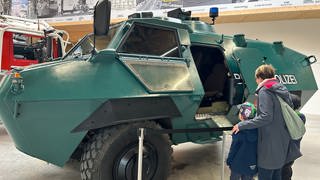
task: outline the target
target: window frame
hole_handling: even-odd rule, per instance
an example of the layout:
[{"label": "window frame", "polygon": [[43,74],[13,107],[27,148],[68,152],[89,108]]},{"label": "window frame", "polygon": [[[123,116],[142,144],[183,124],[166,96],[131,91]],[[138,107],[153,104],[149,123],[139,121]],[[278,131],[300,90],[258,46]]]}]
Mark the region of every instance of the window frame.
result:
[{"label": "window frame", "polygon": [[[193,92],[195,88],[192,80],[192,76],[187,66],[185,61],[179,61],[178,59],[170,60],[169,59],[165,60],[157,58],[158,57],[149,58],[143,59],[145,58],[130,56],[121,56],[119,59],[125,66],[143,85],[148,91],[150,93],[160,93],[181,92]],[[134,65],[142,65],[154,67],[158,66],[167,67],[182,67],[187,71],[188,75],[188,78],[185,83],[190,85],[189,87],[179,88],[159,88],[152,85],[152,82],[148,81],[143,74],[143,73],[139,72],[137,68],[134,67]]]},{"label": "window frame", "polygon": [[[124,38],[121,39],[119,44],[116,49],[117,54],[118,53],[125,54],[132,54],[146,56],[153,56],[165,58],[183,58],[181,48],[181,44],[179,34],[177,29],[164,26],[154,25],[146,23],[137,22],[133,22],[133,23],[130,27],[130,28],[126,33],[124,37]],[[120,48],[122,47],[129,37],[133,30],[137,25],[138,25],[149,28],[154,28],[164,30],[168,30],[174,32],[175,37],[177,42],[178,52],[178,57],[170,56],[165,56],[150,54],[146,54],[138,53],[140,54],[135,53],[119,52]]]}]

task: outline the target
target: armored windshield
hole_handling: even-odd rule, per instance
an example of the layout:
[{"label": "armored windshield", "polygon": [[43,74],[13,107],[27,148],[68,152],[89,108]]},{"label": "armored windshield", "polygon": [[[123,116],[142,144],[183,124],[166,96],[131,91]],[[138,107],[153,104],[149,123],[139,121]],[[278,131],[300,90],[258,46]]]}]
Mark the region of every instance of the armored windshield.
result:
[{"label": "armored windshield", "polygon": [[96,36],[95,43],[95,50],[94,47],[94,35],[92,34],[87,35],[82,39],[65,55],[63,59],[66,60],[72,60],[70,59],[77,60],[86,60],[91,57],[92,51],[97,52],[98,52],[103,49],[107,48],[107,47],[113,38],[117,31],[120,25],[116,25],[112,27],[111,27],[109,31],[107,36]]}]

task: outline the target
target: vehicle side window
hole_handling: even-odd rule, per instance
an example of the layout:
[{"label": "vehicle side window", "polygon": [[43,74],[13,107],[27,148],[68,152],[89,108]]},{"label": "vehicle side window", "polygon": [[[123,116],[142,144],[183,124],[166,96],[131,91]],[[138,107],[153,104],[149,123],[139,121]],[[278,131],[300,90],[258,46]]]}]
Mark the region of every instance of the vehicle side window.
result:
[{"label": "vehicle side window", "polygon": [[[67,54],[63,59],[66,60],[86,60],[91,57],[94,46],[93,34],[86,36],[73,47]],[[96,51],[100,50],[102,44],[100,40],[103,38],[99,37],[97,39],[96,42],[100,42],[99,43],[98,49],[96,45]]]},{"label": "vehicle side window", "polygon": [[139,23],[134,24],[127,37],[121,44],[119,48],[118,47],[118,52],[122,53],[137,54],[141,54],[158,56],[167,57],[180,57],[179,43],[176,30],[167,28],[157,27],[139,24]]},{"label": "vehicle side window", "polygon": [[89,38],[86,39],[76,48],[72,54],[72,58],[79,60],[84,60],[88,59],[91,55],[93,48],[93,43],[91,39]]}]

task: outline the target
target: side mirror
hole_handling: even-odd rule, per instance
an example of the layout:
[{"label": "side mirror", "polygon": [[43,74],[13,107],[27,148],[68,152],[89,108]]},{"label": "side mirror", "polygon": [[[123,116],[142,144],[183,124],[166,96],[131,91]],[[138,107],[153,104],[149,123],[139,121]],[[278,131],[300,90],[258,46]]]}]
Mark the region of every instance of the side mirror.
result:
[{"label": "side mirror", "polygon": [[108,0],[99,0],[96,4],[94,9],[94,34],[98,36],[105,35],[107,35],[109,30],[110,22],[111,4],[112,3]]}]

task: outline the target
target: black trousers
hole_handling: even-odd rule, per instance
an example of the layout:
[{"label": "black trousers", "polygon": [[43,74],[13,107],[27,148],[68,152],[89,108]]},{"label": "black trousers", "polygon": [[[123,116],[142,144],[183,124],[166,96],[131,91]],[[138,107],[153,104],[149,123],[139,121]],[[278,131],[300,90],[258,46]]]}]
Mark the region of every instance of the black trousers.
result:
[{"label": "black trousers", "polygon": [[292,168],[292,164],[293,166],[294,161],[292,161],[288,163],[282,167],[282,180],[291,180],[292,175],[293,173]]},{"label": "black trousers", "polygon": [[282,168],[276,169],[266,169],[259,167],[258,168],[258,179],[261,180],[282,180],[281,177],[282,176],[281,173]]}]

